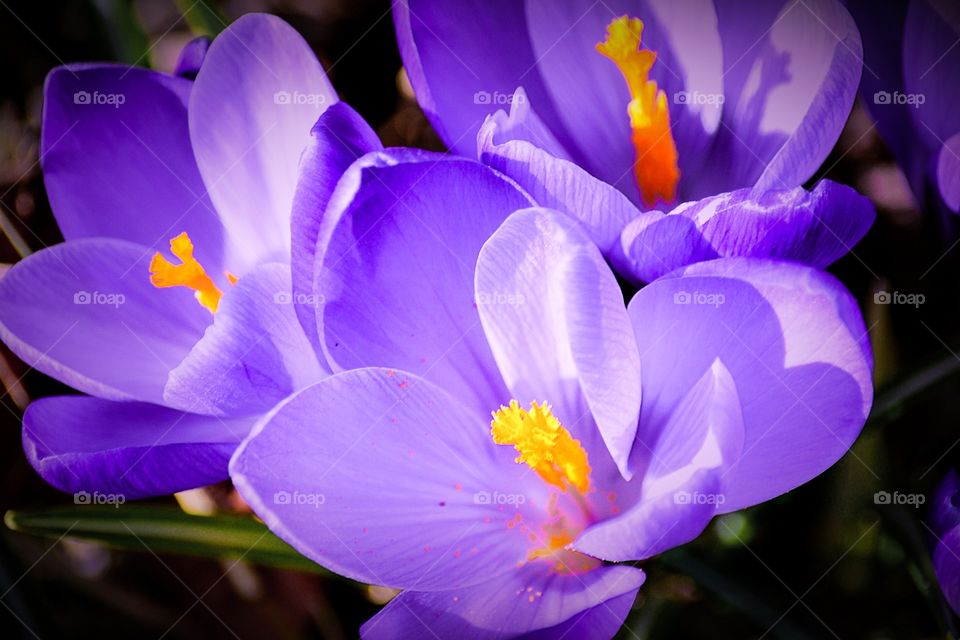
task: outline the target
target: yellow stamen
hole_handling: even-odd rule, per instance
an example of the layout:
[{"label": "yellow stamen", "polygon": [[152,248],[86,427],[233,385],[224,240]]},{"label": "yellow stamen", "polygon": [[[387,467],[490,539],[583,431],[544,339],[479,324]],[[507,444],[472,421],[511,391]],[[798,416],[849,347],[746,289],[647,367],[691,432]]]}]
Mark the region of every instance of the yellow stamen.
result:
[{"label": "yellow stamen", "polygon": [[573,438],[551,411],[549,405],[533,402],[529,411],[521,408],[516,400],[511,400],[509,407],[503,406],[492,414],[491,430],[495,444],[512,444],[520,455],[515,460],[519,463],[526,463],[547,482],[565,491],[570,485],[583,495],[589,489],[589,475],[591,470],[586,452],[579,441]]},{"label": "yellow stamen", "polygon": [[634,173],[644,204],[651,207],[659,200],[669,203],[675,199],[676,189],[680,174],[677,162],[678,154],[671,132],[666,93],[658,89],[657,81],[649,80],[649,72],[656,59],[656,52],[639,49],[644,22],[637,18],[630,19],[626,15],[615,19],[608,25],[605,41],[596,45],[597,51],[614,62],[625,78],[631,98],[628,108],[635,154]]},{"label": "yellow stamen", "polygon": [[[171,253],[180,260],[181,264],[173,264],[158,251],[152,258],[149,267],[151,284],[159,288],[184,286],[195,291],[195,296],[202,306],[215,313],[217,309],[222,293],[200,264],[193,256],[194,247],[187,232],[183,232],[169,241]],[[235,285],[236,277],[227,273],[230,283]]]}]

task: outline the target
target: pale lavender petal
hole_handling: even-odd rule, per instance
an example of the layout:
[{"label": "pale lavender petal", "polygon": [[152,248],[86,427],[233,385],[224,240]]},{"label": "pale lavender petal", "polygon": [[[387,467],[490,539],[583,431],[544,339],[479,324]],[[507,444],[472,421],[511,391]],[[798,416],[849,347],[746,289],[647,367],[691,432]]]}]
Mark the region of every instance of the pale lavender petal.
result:
[{"label": "pale lavender petal", "polygon": [[230,236],[229,269],[239,276],[254,265],[267,259],[289,261],[291,210],[301,156],[310,141],[310,131],[321,112],[339,99],[309,46],[295,30],[275,16],[248,13],[233,23],[214,40],[199,71],[190,96],[189,113],[190,137],[204,183]]},{"label": "pale lavender petal", "polygon": [[615,188],[595,178],[572,162],[552,155],[537,145],[524,140],[509,140],[502,143],[495,142],[499,123],[491,118],[483,126],[478,137],[478,146],[481,161],[513,179],[541,206],[564,211],[582,223],[594,241],[606,255],[618,246],[621,230],[640,213],[626,196]]},{"label": "pale lavender petal", "polygon": [[[477,131],[486,117],[510,99],[517,87],[522,87],[544,122],[564,148],[571,148],[557,111],[540,77],[536,57],[530,43],[523,3],[510,0],[465,0],[455,3],[432,0],[394,0],[393,13],[399,46],[405,68],[418,100],[435,130],[450,148],[465,156],[474,156]],[[496,34],[497,46],[491,46],[490,34]]]},{"label": "pale lavender petal", "polygon": [[522,636],[541,639],[570,637],[600,640],[612,637],[622,624],[645,578],[642,569],[624,566],[607,566],[577,575],[561,575],[548,571],[544,563],[532,562],[510,573],[471,587],[450,591],[427,592],[409,591],[402,593],[361,628],[361,638],[383,640],[409,638],[462,638],[491,639]]},{"label": "pale lavender petal", "polygon": [[84,64],[59,67],[49,73],[45,84],[41,142],[41,159],[46,189],[61,232],[66,239],[105,237],[129,240],[157,250],[166,250],[169,239],[186,230],[194,242],[197,259],[211,272],[223,272],[224,234],[218,216],[208,197],[193,155],[187,124],[187,104],[192,82],[143,69],[111,65]]},{"label": "pale lavender petal", "polygon": [[491,115],[487,116],[477,135],[478,156],[482,162],[484,153],[493,150],[498,145],[514,140],[525,141],[557,158],[570,160],[570,156],[536,112],[522,87],[518,87],[515,91],[508,110],[499,109]]},{"label": "pale lavender petal", "polygon": [[561,213],[545,209],[525,209],[511,215],[483,246],[476,266],[476,298],[486,338],[512,397],[526,405],[532,401],[548,401],[565,427],[588,448],[595,475],[604,473],[619,477],[615,467],[604,468],[606,448],[624,474],[636,432],[641,400],[640,358],[619,285],[595,245],[573,220]]},{"label": "pale lavender petal", "polygon": [[785,259],[824,268],[850,251],[869,229],[876,216],[873,203],[849,187],[823,179],[811,192],[799,187],[788,190],[760,191],[745,189],[709,197],[701,201],[685,204],[666,214],[655,211],[643,213],[623,230],[621,244],[625,260],[618,263],[628,277],[641,282],[650,282],[676,268],[719,257],[749,257]]},{"label": "pale lavender petal", "polygon": [[726,500],[724,488],[742,450],[744,434],[739,398],[732,376],[717,359],[669,415],[642,416],[643,439],[637,444],[648,449],[643,456],[649,459],[638,502],[624,506],[623,514],[588,527],[573,545],[576,549],[593,556],[613,561],[643,559],[688,542],[699,535]]},{"label": "pale lavender petal", "polygon": [[322,223],[318,241],[316,293],[325,296],[318,333],[333,370],[372,366],[396,367],[423,376],[451,391],[456,397],[486,414],[509,398],[486,341],[474,299],[474,270],[481,246],[511,212],[533,204],[515,185],[479,162],[415,150],[394,150],[369,154],[355,163],[339,184]]},{"label": "pale lavender petal", "polygon": [[834,146],[854,102],[862,67],[862,49],[858,30],[845,8],[836,0],[753,2],[722,0],[716,4],[723,45],[725,99],[721,129],[711,155],[710,167],[723,166],[723,171],[704,171],[690,197],[695,198],[754,184],[759,188],[791,188],[803,183],[814,173]]},{"label": "pale lavender petal", "polygon": [[181,362],[212,320],[212,315],[195,300],[191,291],[184,288],[157,289],[149,282],[149,269],[150,249],[120,240],[102,238],[71,241],[41,251],[15,264],[0,281],[0,337],[24,362],[46,374],[87,393],[113,400],[137,400],[162,403],[162,391],[169,372]]},{"label": "pale lavender petal", "polygon": [[[337,374],[293,396],[258,425],[231,461],[231,476],[242,496],[273,531],[315,562],[352,579],[396,587],[441,590],[468,586],[514,570],[533,548],[522,527],[509,528],[506,523],[517,516],[526,521],[540,511],[533,505],[545,500],[545,483],[513,461],[513,451],[493,444],[487,415],[469,409],[435,385],[405,372],[382,369],[359,369]],[[522,504],[503,504],[489,498],[497,492],[525,496]]]},{"label": "pale lavender petal", "polygon": [[872,363],[868,335],[855,302],[845,288],[832,277],[816,269],[791,263],[743,258],[734,258],[698,263],[653,282],[638,293],[627,307],[636,329],[643,368],[643,404],[638,440],[634,454],[643,457],[649,445],[645,425],[662,423],[718,357],[731,374],[740,397],[744,427],[743,453],[727,489],[722,511],[732,511],[772,498],[813,478],[845,454],[861,430],[872,403]]},{"label": "pale lavender petal", "polygon": [[[322,219],[334,190],[342,175],[356,159],[368,152],[383,148],[376,134],[364,120],[346,102],[338,102],[325,110],[311,131],[310,141],[301,160],[299,179],[294,199],[291,220],[292,231],[291,262],[293,292],[300,297],[312,295],[317,239]],[[316,329],[316,307],[309,305],[297,305],[296,313],[312,343],[318,344]]]},{"label": "pale lavender petal", "polygon": [[955,213],[960,213],[960,132],[950,138],[941,148],[937,165],[937,181],[941,197],[949,208]]},{"label": "pale lavender petal", "polygon": [[169,406],[191,411],[215,415],[246,415],[264,413],[290,394],[326,377],[330,371],[317,355],[298,321],[295,310],[299,306],[308,306],[314,309],[323,303],[319,296],[292,292],[288,265],[265,264],[242,278],[224,294],[212,324],[186,357],[170,374],[164,390],[164,402]]},{"label": "pale lavender petal", "polygon": [[199,71],[211,43],[211,39],[207,36],[200,36],[190,41],[182,48],[174,69],[174,75],[190,79],[194,79]]},{"label": "pale lavender petal", "polygon": [[134,402],[117,402],[82,396],[59,396],[40,399],[30,404],[24,415],[23,445],[29,462],[47,482],[64,491],[109,494],[118,494],[127,500],[166,494],[216,483],[227,478],[227,465],[233,451],[252,426],[254,418],[219,419],[181,412],[150,404]]}]

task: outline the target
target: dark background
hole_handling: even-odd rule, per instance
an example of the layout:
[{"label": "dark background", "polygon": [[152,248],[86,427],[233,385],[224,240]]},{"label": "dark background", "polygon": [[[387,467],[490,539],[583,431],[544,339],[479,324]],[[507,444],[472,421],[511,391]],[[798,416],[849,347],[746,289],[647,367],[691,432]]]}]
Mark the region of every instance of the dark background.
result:
[{"label": "dark background", "polygon": [[[947,214],[920,210],[860,105],[820,175],[857,187],[876,201],[880,217],[865,241],[831,269],[857,296],[874,340],[878,393],[875,415],[849,455],[815,481],[765,505],[719,519],[697,542],[645,565],[649,574],[622,638],[943,638],[954,621],[945,608],[929,568],[926,508],[875,505],[875,491],[929,494],[959,456],[960,348],[957,224]],[[0,530],[0,633],[3,637],[354,638],[360,624],[377,611],[386,594],[348,581],[240,564],[227,573],[222,562],[151,553],[120,552],[69,539],[56,541]],[[171,70],[178,51],[193,36],[181,10],[191,14],[203,7],[190,1],[144,0],[0,1],[0,231],[0,264],[15,263],[24,247],[34,251],[61,241],[47,202],[37,156],[43,78],[52,67],[66,62],[111,60]],[[287,20],[311,43],[340,94],[376,128],[386,144],[443,149],[403,82],[388,0],[247,0],[210,3],[228,23],[247,11],[269,11]],[[72,502],[71,498],[47,486],[27,464],[20,446],[20,416],[29,399],[71,390],[31,370],[0,345],[0,509],[33,509]],[[873,304],[879,290],[924,294],[919,308]],[[222,511],[244,510],[226,485],[208,492]],[[924,391],[912,393],[918,371]],[[929,369],[945,374],[921,378]]]}]

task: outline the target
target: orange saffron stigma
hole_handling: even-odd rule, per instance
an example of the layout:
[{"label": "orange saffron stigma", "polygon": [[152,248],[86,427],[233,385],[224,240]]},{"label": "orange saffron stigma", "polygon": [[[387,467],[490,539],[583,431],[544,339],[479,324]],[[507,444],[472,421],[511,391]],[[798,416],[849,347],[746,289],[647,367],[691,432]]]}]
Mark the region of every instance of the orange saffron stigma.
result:
[{"label": "orange saffron stigma", "polygon": [[675,200],[677,184],[679,180],[678,155],[675,142],[672,136],[666,94],[658,88],[656,81],[649,79],[649,73],[656,59],[656,52],[640,49],[643,22],[637,18],[630,18],[626,15],[615,19],[608,25],[605,40],[595,46],[597,51],[612,61],[618,67],[627,83],[631,98],[628,109],[635,153],[634,175],[645,206],[652,207],[659,201],[670,203]]},{"label": "orange saffron stigma", "polygon": [[513,445],[520,455],[516,459],[516,463],[526,463],[548,483],[566,491],[570,485],[583,495],[589,488],[589,475],[591,470],[586,452],[579,441],[573,438],[569,432],[552,413],[548,404],[533,402],[529,411],[521,408],[516,400],[511,400],[509,406],[503,406],[497,411],[492,413],[491,431],[494,442],[498,444]]},{"label": "orange saffron stigma", "polygon": [[[213,313],[217,311],[222,292],[216,285],[193,255],[194,247],[190,237],[185,231],[170,240],[170,252],[180,260],[181,264],[173,264],[158,251],[152,258],[149,267],[150,281],[155,287],[164,288],[183,286],[195,291],[195,297],[202,305]],[[237,278],[228,272],[227,277],[231,284],[236,284]]]}]

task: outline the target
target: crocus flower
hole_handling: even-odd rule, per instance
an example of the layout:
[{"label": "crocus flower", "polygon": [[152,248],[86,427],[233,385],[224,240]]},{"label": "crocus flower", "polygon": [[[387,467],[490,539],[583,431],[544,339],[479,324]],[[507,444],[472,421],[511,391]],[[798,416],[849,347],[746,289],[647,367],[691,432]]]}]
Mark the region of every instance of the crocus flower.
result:
[{"label": "crocus flower", "polygon": [[960,11],[956,3],[945,0],[896,1],[886,4],[883,11],[877,11],[875,3],[858,0],[848,0],[848,4],[863,31],[865,63],[870,72],[864,74],[862,87],[863,101],[876,121],[878,129],[902,167],[917,198],[923,203],[931,195],[953,213],[960,213],[960,114],[957,109],[960,93],[957,70],[960,65],[960,52],[955,45],[960,35]]},{"label": "crocus flower", "polygon": [[41,159],[50,202],[66,242],[43,250],[16,264],[0,282],[0,337],[25,363],[87,394],[44,398],[29,405],[24,416],[23,442],[29,460],[45,479],[60,489],[122,492],[129,498],[166,493],[225,479],[230,454],[258,416],[292,391],[327,375],[328,369],[298,325],[294,309],[319,302],[292,294],[291,271],[296,281],[298,248],[291,249],[291,213],[301,156],[320,157],[315,175],[338,174],[367,147],[351,152],[351,139],[342,140],[332,132],[346,121],[364,145],[380,146],[371,130],[337,96],[307,43],[283,21],[267,15],[246,15],[211,42],[195,41],[183,52],[176,75],[107,64],[76,64],[54,69],[46,80]]},{"label": "crocus flower", "polygon": [[960,478],[952,469],[941,482],[934,494],[930,510],[930,523],[928,528],[933,542],[933,565],[935,574],[945,598],[954,612],[960,615]]},{"label": "crocus flower", "polygon": [[806,482],[836,461],[856,439],[871,405],[871,357],[862,318],[848,292],[828,274],[801,264],[744,258],[712,260],[675,271],[642,289],[626,306],[615,277],[584,227],[565,213],[537,206],[515,184],[477,161],[408,150],[367,153],[348,169],[331,197],[317,235],[314,288],[327,302],[317,310],[317,340],[335,373],[285,400],[258,424],[230,461],[236,488],[272,530],[315,561],[349,578],[405,590],[362,628],[363,637],[610,637],[619,629],[645,576],[640,568],[615,562],[644,559],[698,536],[714,515],[760,503]]},{"label": "crocus flower", "polygon": [[[827,181],[811,193],[800,187],[818,169],[837,139],[853,104],[861,71],[859,34],[847,11],[835,0],[808,2],[588,2],[501,1],[451,4],[429,0],[396,0],[395,21],[405,66],[422,108],[450,148],[479,158],[517,181],[537,199],[588,221],[604,220],[593,238],[626,278],[647,282],[676,267],[711,258],[743,256],[782,258],[824,267],[849,251],[868,230],[875,216],[871,205],[848,188]],[[602,206],[594,194],[604,192]]]}]

